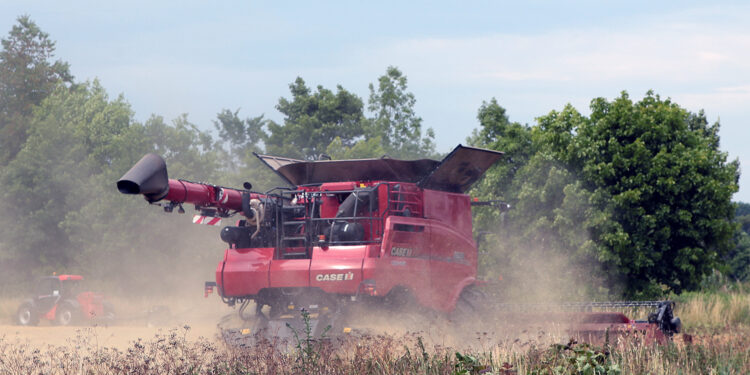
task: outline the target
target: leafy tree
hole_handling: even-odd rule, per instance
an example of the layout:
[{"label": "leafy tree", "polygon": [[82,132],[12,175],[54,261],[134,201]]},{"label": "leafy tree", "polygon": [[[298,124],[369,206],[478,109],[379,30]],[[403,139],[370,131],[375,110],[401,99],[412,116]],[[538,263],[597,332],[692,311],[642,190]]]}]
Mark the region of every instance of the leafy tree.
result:
[{"label": "leafy tree", "polygon": [[534,154],[534,144],[532,140],[531,127],[515,122],[510,122],[505,109],[498,104],[494,97],[490,102],[483,102],[478,112],[477,118],[480,125],[480,129],[475,129],[467,140],[467,144],[477,147],[500,150],[504,153],[503,157],[480,182],[475,190],[484,194],[483,198],[492,199],[497,199],[510,196],[508,190],[511,186],[508,182],[512,180],[519,169],[528,163],[529,158]]},{"label": "leafy tree", "polygon": [[733,248],[724,258],[724,267],[720,268],[722,272],[733,280],[746,281],[750,281],[750,204],[742,202],[737,202],[735,210],[735,221],[737,226],[733,238]]},{"label": "leafy tree", "polygon": [[229,186],[237,186],[246,181],[251,182],[255,191],[266,191],[277,186],[285,186],[284,182],[256,158],[253,153],[264,153],[262,143],[268,139],[268,135],[263,128],[268,122],[263,115],[255,117],[249,117],[243,120],[238,117],[239,110],[232,112],[225,109],[218,114],[214,124],[223,143],[228,146],[229,150],[222,160],[231,165],[225,177]]},{"label": "leafy tree", "polygon": [[378,78],[377,88],[374,84],[369,85],[370,94],[368,102],[368,110],[373,113],[373,117],[368,119],[368,123],[365,134],[369,140],[378,136],[391,157],[406,159],[435,156],[434,132],[430,127],[423,138],[422,134],[422,119],[415,114],[414,107],[416,100],[414,94],[407,91],[407,79],[398,68],[389,65],[385,74]]},{"label": "leafy tree", "polygon": [[[167,159],[170,175],[195,180],[217,180],[222,172],[215,151],[216,144],[208,133],[201,132],[182,115],[169,126],[159,117],[153,117],[144,124],[134,123],[132,110],[122,97],[111,100],[98,81],[69,88],[60,85],[39,105],[29,120],[29,138],[15,159],[0,171],[0,207],[6,214],[0,227],[1,285],[18,280],[28,280],[29,273],[50,273],[54,271],[83,272],[89,277],[129,286],[125,291],[145,290],[152,285],[153,275],[162,273],[165,268],[175,269],[179,264],[188,264],[197,269],[195,262],[213,261],[204,249],[216,246],[216,232],[206,236],[204,227],[185,232],[185,221],[162,219],[160,210],[148,210],[143,200],[119,194],[113,183],[147,152],[157,152]],[[180,274],[172,278],[163,278],[159,288],[164,288],[166,283],[177,285]],[[159,240],[165,233],[176,233],[166,241]]]},{"label": "leafy tree", "polygon": [[[183,178],[188,180],[221,183],[224,174],[216,143],[208,133],[199,130],[188,119],[187,115],[181,115],[168,124],[159,116],[153,116],[143,124],[131,122],[122,134],[111,141],[123,145],[115,166],[91,177],[85,191],[87,199],[78,198],[74,202],[81,206],[70,211],[59,225],[68,236],[76,263],[95,266],[86,268],[86,273],[96,279],[106,280],[120,287],[119,293],[126,295],[148,291],[155,294],[168,293],[187,281],[194,283],[212,277],[204,265],[215,262],[217,254],[209,250],[222,248],[217,239],[218,232],[202,226],[191,226],[189,216],[165,213],[158,209],[148,207],[141,198],[120,194],[113,184],[146,153],[153,152],[165,157],[170,178]],[[154,276],[159,274],[159,283],[154,283]]]},{"label": "leafy tree", "polygon": [[253,152],[262,152],[261,143],[268,137],[263,128],[267,121],[263,115],[243,120],[238,117],[239,109],[234,112],[224,108],[217,116],[217,120],[214,121],[214,126],[218,130],[220,139],[229,146],[231,157],[238,166],[241,159]]},{"label": "leafy tree", "polygon": [[611,263],[626,279],[626,290],[632,293],[660,283],[676,291],[696,288],[703,276],[716,267],[721,256],[730,249],[733,226],[731,222],[734,208],[730,200],[738,188],[739,166],[737,161],[727,163],[727,155],[719,150],[718,122],[710,126],[703,113],[691,114],[669,100],[663,100],[649,92],[643,100],[634,104],[625,94],[611,103],[601,98],[593,100],[591,121],[587,127],[580,129],[581,147],[574,152],[573,162],[582,166],[583,177],[603,200],[595,202],[599,207],[609,206],[613,211],[613,225],[618,230],[597,236],[603,241],[599,249],[613,256]]},{"label": "leafy tree", "polygon": [[74,77],[70,74],[68,64],[59,60],[52,62],[56,44],[27,16],[22,16],[17,19],[18,24],[13,26],[7,38],[2,40],[3,49],[0,53],[0,165],[6,165],[23,146],[27,137],[28,119],[34,106],[36,106],[54,90],[60,82],[72,83]]},{"label": "leafy tree", "polygon": [[740,225],[740,229],[746,233],[750,234],[750,203],[738,202],[737,207],[735,211],[735,217]]},{"label": "leafy tree", "polygon": [[368,110],[373,113],[373,117],[365,119],[362,110],[362,100],[339,86],[336,93],[319,86],[314,94],[299,77],[290,87],[292,99],[281,98],[276,108],[286,116],[282,126],[269,120],[267,127],[270,133],[266,141],[267,152],[297,158],[315,158],[324,153],[335,158],[362,158],[387,156],[406,159],[436,157],[433,129],[427,129],[425,136],[422,135],[421,118],[415,115],[413,107],[416,101],[412,93],[407,92],[407,79],[396,67],[389,67],[385,75],[379,78],[377,87],[371,83]]},{"label": "leafy tree", "polygon": [[270,134],[266,143],[267,152],[273,154],[296,158],[314,158],[325,152],[328,146],[336,137],[340,138],[343,145],[348,147],[354,144],[362,135],[362,123],[363,119],[362,100],[339,85],[336,92],[318,86],[317,91],[313,93],[306,85],[303,79],[298,77],[289,87],[292,95],[292,99],[280,98],[277,108],[285,117],[283,126],[270,120],[267,125]]},{"label": "leafy tree", "polygon": [[719,151],[718,124],[709,125],[703,113],[693,114],[649,92],[643,100],[634,104],[625,93],[611,102],[599,97],[591,103],[592,114],[587,119],[570,106],[541,117],[532,129],[533,156],[512,178],[509,198],[518,204],[509,214],[502,234],[509,236],[505,243],[512,255],[527,251],[543,254],[562,253],[574,266],[568,269],[581,269],[568,276],[579,282],[600,280],[609,291],[617,294],[621,291],[631,297],[649,297],[659,294],[662,286],[677,292],[698,287],[703,276],[719,265],[722,257],[731,249],[733,232],[731,195],[737,190],[738,162],[727,162],[725,153]]},{"label": "leafy tree", "polygon": [[331,158],[340,160],[345,159],[378,158],[388,154],[388,150],[384,147],[381,136],[359,141],[351,147],[346,147],[340,137],[336,137],[329,145],[326,150],[326,154],[330,156]]},{"label": "leafy tree", "polygon": [[745,282],[750,281],[750,234],[741,230],[737,230],[733,237],[734,246],[725,257],[724,267],[720,267],[723,273],[733,280]]},{"label": "leafy tree", "polygon": [[60,224],[70,212],[80,209],[80,205],[92,197],[87,194],[92,176],[107,170],[118,158],[118,148],[125,147],[125,137],[117,141],[127,129],[131,120],[132,112],[122,98],[110,102],[97,81],[90,85],[82,85],[71,90],[61,85],[42,103],[29,122],[29,138],[17,155],[1,172],[0,181],[4,212],[10,213],[13,218],[0,227],[2,241],[5,249],[14,249],[11,257],[20,263],[38,266],[71,265],[76,251],[70,248],[69,238]]}]

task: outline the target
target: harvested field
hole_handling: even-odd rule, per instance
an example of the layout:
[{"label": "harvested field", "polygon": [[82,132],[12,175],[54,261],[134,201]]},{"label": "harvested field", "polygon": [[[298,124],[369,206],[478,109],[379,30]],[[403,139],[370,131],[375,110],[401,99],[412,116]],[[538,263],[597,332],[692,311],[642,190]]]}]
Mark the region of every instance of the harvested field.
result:
[{"label": "harvested field", "polygon": [[[189,313],[176,313],[167,324],[151,327],[134,322],[106,327],[57,327],[45,322],[38,327],[0,326],[0,373],[5,374],[265,374],[390,374],[413,373],[438,374],[709,374],[750,374],[750,328],[743,321],[725,320],[707,320],[708,324],[687,323],[687,334],[679,334],[668,345],[646,345],[626,337],[612,338],[607,342],[593,345],[571,342],[565,338],[527,332],[525,338],[514,338],[497,333],[468,332],[460,339],[446,334],[445,327],[429,326],[418,332],[406,332],[402,328],[386,333],[359,334],[323,340],[307,340],[303,332],[285,345],[275,342],[262,341],[243,349],[227,346],[217,338],[216,322],[228,309],[216,307],[215,301],[188,300],[193,307]],[[709,298],[699,295],[682,302],[687,311],[713,311],[718,309],[731,316],[742,317],[734,309],[744,309],[737,296],[729,298]],[[134,312],[142,307],[132,305]]]}]

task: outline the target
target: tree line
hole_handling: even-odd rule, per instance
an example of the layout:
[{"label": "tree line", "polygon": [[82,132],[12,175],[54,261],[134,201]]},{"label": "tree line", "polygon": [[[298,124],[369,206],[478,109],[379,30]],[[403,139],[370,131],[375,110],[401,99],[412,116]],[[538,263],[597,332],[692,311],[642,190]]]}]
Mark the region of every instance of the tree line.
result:
[{"label": "tree line", "polygon": [[[0,207],[5,215],[0,221],[0,285],[10,285],[35,273],[77,272],[142,288],[151,288],[148,276],[168,269],[197,270],[210,279],[220,246],[210,229],[185,231],[185,220],[164,220],[163,213],[145,208],[142,201],[118,194],[113,183],[146,152],[157,152],[167,160],[170,176],[234,186],[248,179],[260,190],[282,184],[252,156],[254,151],[301,159],[389,157],[402,159],[441,158],[434,145],[434,133],[414,111],[415,97],[408,90],[407,76],[392,66],[370,86],[367,102],[339,85],[333,90],[320,86],[312,88],[299,76],[289,86],[289,96],[280,98],[275,108],[284,116],[280,123],[258,116],[241,117],[239,110],[221,109],[213,122],[214,132],[202,130],[184,114],[168,122],[157,114],[139,123],[123,94],[112,99],[99,82],[77,82],[65,61],[54,60],[55,43],[27,16],[21,16],[3,41],[0,62]],[[591,115],[585,116],[571,106],[539,117],[533,126],[512,122],[495,99],[482,103],[478,111],[478,127],[466,141],[470,145],[504,151],[505,156],[470,193],[475,197],[507,200],[514,208],[506,213],[477,210],[476,233],[490,233],[482,244],[481,273],[487,277],[521,278],[534,256],[565,258],[567,266],[556,271],[604,294],[644,297],[699,288],[703,277],[716,270],[738,280],[748,280],[750,267],[749,208],[730,202],[738,187],[739,165],[719,149],[718,123],[709,124],[703,113],[691,113],[670,100],[651,93],[635,102],[624,92],[612,102],[599,97],[591,101]],[[185,276],[179,274],[164,282],[181,283]]]}]

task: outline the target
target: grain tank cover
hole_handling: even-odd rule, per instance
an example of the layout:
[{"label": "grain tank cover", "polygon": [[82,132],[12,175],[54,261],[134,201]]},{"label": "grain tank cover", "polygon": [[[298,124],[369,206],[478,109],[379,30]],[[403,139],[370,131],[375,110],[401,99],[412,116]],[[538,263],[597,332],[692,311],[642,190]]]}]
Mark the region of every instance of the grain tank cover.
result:
[{"label": "grain tank cover", "polygon": [[441,162],[429,159],[411,160],[402,160],[386,158],[372,159],[305,161],[266,155],[254,154],[265,164],[291,185],[295,186],[333,182],[362,181],[389,181],[419,183],[423,188],[454,192],[463,192],[481,177],[484,172],[502,156],[501,152],[472,148],[459,145]]},{"label": "grain tank cover", "polygon": [[475,182],[481,178],[484,173],[502,157],[503,153],[501,152],[458,145],[453,151],[449,154],[421,180],[417,183],[421,188],[459,193],[463,193],[471,187]]},{"label": "grain tank cover", "polygon": [[255,155],[281,177],[292,185],[296,186],[329,182],[366,181],[383,181],[418,182],[429,171],[439,164],[438,161],[426,159],[408,161],[387,158],[375,159],[335,160],[311,161],[297,161],[284,163],[274,156]]}]

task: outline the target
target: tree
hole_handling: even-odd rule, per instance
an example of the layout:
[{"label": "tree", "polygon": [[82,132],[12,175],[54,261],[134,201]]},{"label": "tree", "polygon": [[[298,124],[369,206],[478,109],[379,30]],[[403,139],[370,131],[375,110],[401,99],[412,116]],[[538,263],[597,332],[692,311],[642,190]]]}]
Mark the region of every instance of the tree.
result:
[{"label": "tree", "polygon": [[527,163],[534,151],[531,128],[516,122],[510,122],[505,109],[498,104],[497,100],[493,98],[488,102],[483,102],[478,112],[477,118],[481,127],[473,131],[471,136],[467,139],[467,143],[472,146],[496,150],[500,150],[504,153],[503,157],[486,175],[480,182],[475,190],[487,194],[482,198],[496,199],[508,196],[508,189],[512,186],[507,182],[512,181],[517,171]]},{"label": "tree", "polygon": [[591,102],[592,115],[587,118],[570,106],[537,119],[537,125],[532,128],[533,156],[512,178],[509,198],[518,204],[510,211],[503,230],[511,255],[527,250],[549,255],[553,252],[563,254],[580,272],[570,275],[577,283],[601,281],[610,292],[635,297],[651,297],[661,293],[663,287],[677,292],[698,287],[702,277],[718,267],[732,245],[733,223],[733,206],[730,200],[738,185],[738,161],[727,162],[727,155],[719,150],[718,124],[709,125],[703,113],[692,114],[673,103],[649,92],[643,100],[634,104],[625,92],[611,103],[600,97]]},{"label": "tree", "polygon": [[228,146],[228,151],[222,153],[223,163],[229,165],[225,177],[229,186],[240,186],[244,181],[251,182],[255,191],[266,191],[274,187],[286,184],[265,165],[258,160],[253,153],[264,153],[262,143],[268,139],[268,135],[263,128],[269,121],[262,115],[255,117],[249,117],[243,120],[238,117],[239,110],[232,112],[226,109],[218,114],[214,124],[224,145]]},{"label": "tree", "polygon": [[267,152],[273,154],[296,158],[312,159],[325,152],[327,148],[335,138],[339,137],[344,146],[349,147],[362,137],[362,123],[363,119],[362,100],[339,85],[335,93],[321,86],[317,86],[317,91],[312,93],[302,78],[298,77],[289,87],[292,95],[292,99],[280,98],[276,107],[285,117],[283,126],[270,120],[267,125],[270,134],[266,143]]},{"label": "tree", "polygon": [[750,234],[750,204],[743,202],[738,202],[737,207],[735,211],[735,216],[740,226],[740,230],[744,231],[745,233]]},{"label": "tree", "polygon": [[733,247],[730,251],[724,258],[724,265],[721,269],[723,273],[732,279],[745,282],[750,280],[750,204],[742,202],[737,202],[735,212],[735,220],[737,227],[733,237]]},{"label": "tree", "polygon": [[220,139],[229,147],[230,154],[235,164],[241,164],[240,160],[252,152],[259,152],[262,150],[261,143],[268,137],[263,128],[267,122],[263,115],[243,120],[238,117],[239,109],[234,112],[224,108],[217,116],[217,120],[214,121],[214,126],[218,130]]},{"label": "tree", "polygon": [[92,199],[90,182],[116,164],[121,152],[131,139],[125,136],[132,120],[132,112],[122,97],[111,102],[97,81],[90,85],[81,85],[71,90],[61,85],[49,95],[29,119],[28,139],[16,156],[0,173],[0,185],[4,186],[0,194],[4,211],[14,219],[5,221],[0,227],[3,248],[9,250],[6,254],[14,261],[32,268],[66,266],[73,264],[76,250],[71,248],[69,237],[61,224],[71,212],[79,210],[82,204]]},{"label": "tree", "polygon": [[337,136],[329,145],[326,150],[326,154],[332,158],[337,160],[352,159],[374,158],[378,158],[383,156],[389,154],[388,150],[384,147],[381,136],[358,141],[357,143],[350,147],[345,146],[341,138]]},{"label": "tree", "polygon": [[738,189],[739,161],[727,162],[727,155],[719,150],[718,122],[710,126],[703,113],[692,114],[673,103],[649,92],[643,100],[634,104],[625,93],[611,103],[601,98],[592,101],[591,123],[578,131],[579,146],[572,153],[572,163],[581,166],[582,176],[599,199],[597,206],[610,208],[613,212],[613,224],[619,231],[599,234],[601,252],[611,254],[611,263],[626,278],[626,289],[631,293],[661,284],[677,292],[696,288],[703,277],[717,267],[720,259],[731,247],[734,208],[730,198]]},{"label": "tree", "polygon": [[[126,291],[143,290],[151,285],[151,276],[184,263],[198,267],[192,262],[214,262],[204,249],[216,244],[215,232],[208,234],[200,229],[185,231],[185,221],[163,219],[161,210],[148,210],[143,200],[120,194],[113,183],[147,152],[156,152],[166,158],[170,176],[201,181],[218,181],[223,171],[215,152],[216,143],[208,133],[199,131],[183,114],[169,125],[156,115],[144,124],[134,122],[132,111],[122,96],[111,100],[98,81],[69,88],[61,85],[44,100],[29,119],[29,138],[14,160],[0,170],[0,209],[6,213],[0,224],[0,285],[27,280],[31,273],[84,272],[90,278],[131,286]],[[160,280],[160,289],[182,277],[184,283],[185,274]],[[165,242],[160,239],[172,232]]]},{"label": "tree", "polygon": [[422,119],[415,114],[414,107],[416,100],[414,94],[407,92],[407,78],[397,67],[389,66],[383,76],[379,77],[377,87],[373,84],[369,85],[370,94],[368,102],[368,110],[373,113],[373,117],[369,118],[365,133],[367,139],[379,137],[388,153],[392,157],[404,159],[431,157],[435,157],[434,132],[430,127],[423,138],[422,134]]},{"label": "tree", "polygon": [[6,165],[22,147],[27,138],[28,120],[33,107],[39,105],[57,86],[60,82],[73,83],[73,77],[70,73],[68,64],[59,60],[52,62],[55,49],[55,42],[51,41],[48,34],[43,32],[28,16],[22,16],[17,19],[18,24],[13,26],[7,39],[2,40],[3,49],[0,53],[0,165]]}]

